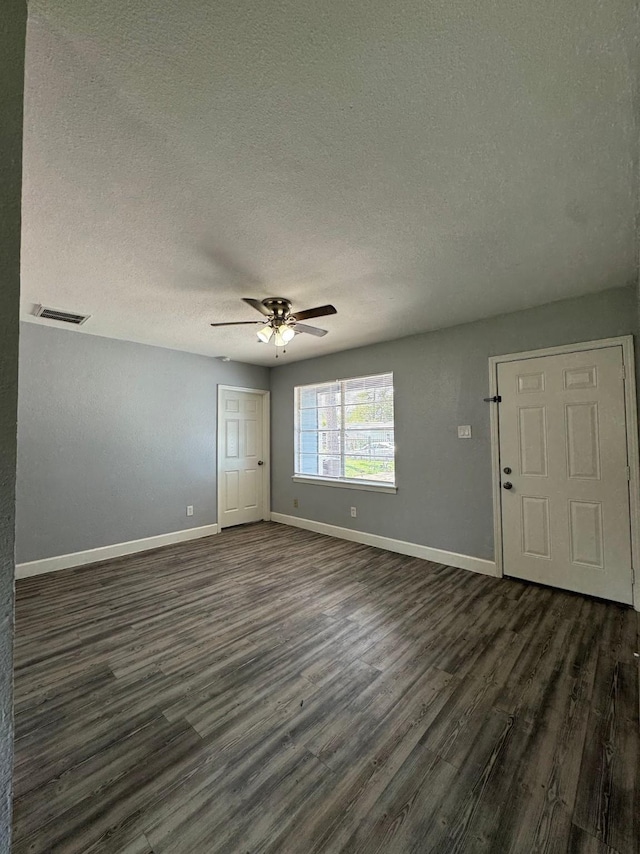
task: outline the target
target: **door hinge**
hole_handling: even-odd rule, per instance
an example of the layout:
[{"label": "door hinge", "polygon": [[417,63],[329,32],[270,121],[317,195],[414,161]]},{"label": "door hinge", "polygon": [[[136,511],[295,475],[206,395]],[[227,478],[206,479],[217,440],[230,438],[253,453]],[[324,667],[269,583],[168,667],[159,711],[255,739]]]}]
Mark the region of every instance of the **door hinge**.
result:
[{"label": "door hinge", "polygon": [[502,401],[502,397],[500,395],[496,395],[492,397],[483,398],[484,402],[488,402],[499,403]]},{"label": "door hinge", "polygon": [[626,473],[627,481],[631,482],[630,481],[630,468],[628,465],[626,468]]},{"label": "door hinge", "polygon": [[626,368],[624,364],[622,366],[622,379],[625,380],[626,378]]}]

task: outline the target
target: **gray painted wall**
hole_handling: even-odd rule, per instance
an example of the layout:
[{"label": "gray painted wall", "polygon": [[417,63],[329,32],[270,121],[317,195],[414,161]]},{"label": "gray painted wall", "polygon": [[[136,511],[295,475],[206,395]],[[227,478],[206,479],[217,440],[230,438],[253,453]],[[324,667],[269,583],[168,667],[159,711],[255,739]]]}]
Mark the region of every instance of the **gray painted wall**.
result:
[{"label": "gray painted wall", "polygon": [[13,638],[15,466],[16,454],[16,407],[18,380],[18,324],[20,277],[20,228],[24,46],[27,10],[25,0],[5,0],[0,6],[0,192],[0,854],[10,852],[12,745],[12,662]]},{"label": "gray painted wall", "polygon": [[[16,544],[18,563],[216,523],[216,403],[218,383],[268,389],[268,369],[231,362],[227,363],[196,355],[27,323],[21,324],[20,359]],[[194,505],[194,517],[186,517],[186,504]]]},{"label": "gray painted wall", "polygon": [[[629,287],[559,302],[474,323],[358,349],[272,369],[272,507],[273,511],[483,558],[493,559],[493,534],[489,416],[489,404],[482,402],[488,391],[488,356],[634,333],[638,327],[635,287]],[[398,493],[394,495],[295,483],[291,479],[293,468],[293,390],[295,385],[383,372],[394,371]],[[457,440],[457,425],[472,425],[473,439]],[[358,519],[351,519],[349,508],[357,505]],[[295,497],[299,500],[298,510],[292,506]]]}]

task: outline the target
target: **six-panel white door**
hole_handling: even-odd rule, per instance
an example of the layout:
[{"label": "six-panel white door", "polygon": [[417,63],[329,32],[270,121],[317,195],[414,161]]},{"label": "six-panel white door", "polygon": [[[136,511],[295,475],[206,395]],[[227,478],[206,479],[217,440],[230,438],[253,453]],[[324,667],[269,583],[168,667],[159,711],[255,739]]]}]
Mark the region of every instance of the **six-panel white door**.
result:
[{"label": "six-panel white door", "polygon": [[225,527],[262,520],[264,516],[263,497],[263,480],[264,476],[263,396],[256,393],[222,389],[219,403],[221,410],[218,428],[221,432],[220,459],[218,469],[220,510],[219,515],[220,527]]},{"label": "six-panel white door", "polygon": [[630,604],[632,600],[630,517],[622,347],[614,347],[498,363],[500,458],[504,574]]}]

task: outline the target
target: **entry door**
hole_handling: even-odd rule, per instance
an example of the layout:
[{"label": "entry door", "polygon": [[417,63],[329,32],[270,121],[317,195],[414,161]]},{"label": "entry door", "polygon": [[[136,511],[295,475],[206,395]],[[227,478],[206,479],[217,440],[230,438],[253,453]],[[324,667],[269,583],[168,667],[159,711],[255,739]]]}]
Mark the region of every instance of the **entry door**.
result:
[{"label": "entry door", "polygon": [[500,459],[504,574],[630,604],[632,599],[630,520],[622,347],[614,347],[498,363]]},{"label": "entry door", "polygon": [[223,389],[220,396],[220,412],[218,428],[220,432],[220,459],[218,469],[220,481],[218,497],[220,504],[219,518],[222,528],[262,520],[264,516],[263,496],[264,461],[263,412],[263,396],[255,393]]}]

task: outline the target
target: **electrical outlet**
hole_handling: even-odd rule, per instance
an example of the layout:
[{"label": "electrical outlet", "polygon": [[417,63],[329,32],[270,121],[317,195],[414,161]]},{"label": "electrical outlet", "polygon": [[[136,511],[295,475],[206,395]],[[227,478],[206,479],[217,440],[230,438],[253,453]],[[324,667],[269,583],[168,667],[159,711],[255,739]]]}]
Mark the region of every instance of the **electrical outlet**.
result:
[{"label": "electrical outlet", "polygon": [[299,506],[299,502],[298,498],[294,498],[293,501],[293,507],[297,509]]},{"label": "electrical outlet", "polygon": [[194,510],[193,505],[188,505],[186,508],[186,514],[188,517],[193,516],[193,512]]},{"label": "electrical outlet", "polygon": [[356,518],[357,516],[357,508],[353,506],[351,508],[351,517]]},{"label": "electrical outlet", "polygon": [[458,426],[458,438],[463,439],[470,439],[472,436],[471,425],[464,425],[462,426]]}]

